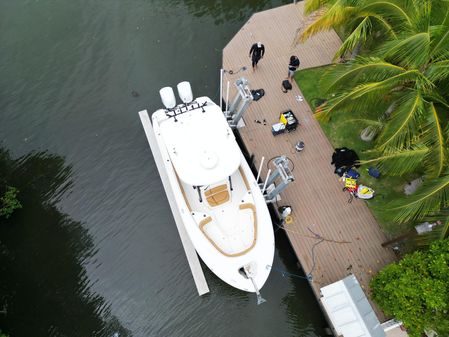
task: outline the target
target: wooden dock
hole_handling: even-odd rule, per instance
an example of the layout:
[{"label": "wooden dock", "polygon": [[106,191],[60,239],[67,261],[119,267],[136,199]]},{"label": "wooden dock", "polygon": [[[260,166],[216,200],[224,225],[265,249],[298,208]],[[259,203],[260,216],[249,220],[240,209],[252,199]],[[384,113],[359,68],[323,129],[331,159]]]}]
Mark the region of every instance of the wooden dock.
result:
[{"label": "wooden dock", "polygon": [[[373,216],[364,201],[357,199],[348,204],[348,193],[342,191],[342,184],[334,173],[334,167],[330,165],[333,148],[312,113],[306,101],[298,101],[295,96],[302,95],[297,85],[293,83],[293,90],[287,93],[281,92],[281,83],[287,76],[287,66],[291,55],[297,55],[301,61],[300,69],[329,64],[342,41],[333,30],[318,34],[303,44],[294,45],[296,33],[310,23],[303,13],[304,2],[300,2],[254,14],[223,50],[224,89],[228,80],[231,84],[230,98],[236,93],[233,84],[238,77],[243,76],[248,79],[252,89],[265,89],[265,96],[253,103],[243,117],[247,126],[239,130],[249,153],[254,154],[257,168],[262,156],[270,158],[285,154],[293,161],[295,181],[289,185],[281,196],[282,200],[278,205],[292,205],[294,222],[286,227],[287,235],[306,274],[310,273],[314,264],[311,285],[318,299],[320,288],[343,278],[352,272],[370,298],[369,282],[373,275],[382,267],[396,259],[392,251],[380,246],[386,239]],[[271,133],[271,124],[278,122],[279,113],[291,109],[300,120],[301,126],[295,131],[274,137]],[[265,46],[266,52],[255,73],[251,68],[251,61],[248,55],[251,45],[260,40]],[[305,150],[300,153],[295,152],[294,145],[300,140],[305,142]],[[230,76],[229,70],[235,71],[246,65],[248,70]],[[380,321],[384,319],[383,314],[373,305]],[[267,174],[267,168],[264,163],[262,178]],[[326,240],[318,244],[320,238],[315,233]]]},{"label": "wooden dock", "polygon": [[139,115],[156,164],[168,199],[169,203],[181,240],[192,274],[199,295],[201,296],[209,292],[209,289],[196,251],[188,235],[181,218],[178,207],[175,204],[175,199],[168,180],[168,177],[162,163],[163,161],[162,156],[157,145],[155,136],[147,110],[139,111]]}]

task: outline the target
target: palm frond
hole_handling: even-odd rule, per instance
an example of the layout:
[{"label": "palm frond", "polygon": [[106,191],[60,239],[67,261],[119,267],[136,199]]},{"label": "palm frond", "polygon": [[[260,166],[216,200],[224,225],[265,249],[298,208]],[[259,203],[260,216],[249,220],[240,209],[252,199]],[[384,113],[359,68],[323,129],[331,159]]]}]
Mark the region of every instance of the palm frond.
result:
[{"label": "palm frond", "polygon": [[[319,120],[326,121],[332,112],[340,111],[344,109],[349,112],[358,112],[366,110],[373,110],[373,108],[379,105],[379,99],[391,95],[392,90],[399,87],[406,82],[415,82],[423,76],[417,70],[410,70],[390,77],[382,81],[365,83],[360,84],[344,92],[338,92],[334,93],[334,97],[330,99],[326,105],[322,108],[321,112],[315,115]],[[409,95],[405,95],[406,101],[410,99]]]},{"label": "palm frond", "polygon": [[431,57],[432,57],[432,63],[435,62],[444,61],[449,59],[449,50],[446,50],[444,47],[442,50],[441,48],[438,52],[434,52]]},{"label": "palm frond", "polygon": [[412,0],[413,10],[410,11],[412,18],[412,25],[415,32],[427,32],[429,25],[431,25],[430,19],[431,15],[432,2],[435,0]]},{"label": "palm frond", "polygon": [[439,24],[448,26],[449,24],[449,1],[445,0],[441,1],[434,1],[432,2],[431,23],[434,24]]},{"label": "palm frond", "polygon": [[431,178],[440,176],[447,165],[447,136],[444,132],[437,109],[433,103],[427,104],[428,119],[423,127],[425,131],[423,141],[430,149],[429,153],[426,157],[426,174]]},{"label": "palm frond", "polygon": [[443,1],[437,2],[437,5],[441,5],[440,11],[438,11],[438,9],[435,5],[434,8],[436,13],[440,13],[439,14],[444,16],[444,18],[442,18],[441,23],[443,25],[449,26],[449,1],[445,0]]},{"label": "palm frond", "polygon": [[422,162],[429,150],[427,147],[420,145],[416,145],[406,150],[400,149],[386,151],[379,156],[373,159],[360,161],[360,165],[375,165],[382,173],[394,176],[400,176],[414,171],[422,165]]},{"label": "palm frond", "polygon": [[379,48],[378,53],[384,56],[385,60],[390,62],[396,64],[411,68],[417,68],[425,64],[429,61],[430,47],[430,36],[429,32],[423,32],[412,35],[407,35],[403,38],[387,42]]},{"label": "palm frond", "polygon": [[305,14],[309,14],[327,5],[331,4],[336,1],[334,0],[307,0],[305,1],[304,10]]},{"label": "palm frond", "polygon": [[327,104],[322,106],[319,112],[315,113],[314,116],[318,121],[324,121],[322,122],[329,121],[329,119],[331,114],[337,112],[348,103],[349,99],[345,93],[337,95],[336,95],[331,99],[327,102]]},{"label": "palm frond", "polygon": [[410,27],[412,23],[411,19],[407,13],[408,12],[394,1],[367,1],[365,6],[363,6],[362,11],[366,11],[378,13],[383,13],[381,14],[392,16],[402,21]]},{"label": "palm frond", "polygon": [[369,93],[370,94],[374,94],[384,92],[401,86],[405,83],[410,82],[414,82],[417,89],[425,91],[429,91],[434,85],[417,70],[409,70],[390,77],[382,81],[377,82],[365,83],[358,86],[358,93],[353,97],[357,98]]},{"label": "palm frond", "polygon": [[431,42],[432,40],[431,46],[430,57],[433,58],[439,55],[444,52],[448,51],[449,37],[449,27],[445,25],[439,25],[437,26],[432,26],[430,27],[431,35]]},{"label": "palm frond", "polygon": [[387,209],[388,212],[395,214],[395,221],[402,223],[413,221],[418,221],[423,219],[430,214],[433,214],[448,206],[449,196],[449,176],[447,173],[446,175],[424,182],[417,192],[411,196],[407,198],[400,199],[393,201]]},{"label": "palm frond", "polygon": [[424,98],[428,101],[436,103],[441,105],[446,108],[449,108],[449,104],[446,99],[435,90],[431,91],[423,93]]},{"label": "palm frond", "polygon": [[[331,114],[344,110],[348,112],[362,114],[367,111],[372,110],[372,106],[376,106],[376,102],[378,103],[379,96],[386,94],[389,90],[389,88],[376,87],[377,82],[375,83],[371,83],[359,85],[348,92],[336,93],[322,108],[320,112],[315,114],[315,117],[319,120],[324,121],[328,121]],[[363,95],[359,94],[363,93]]]},{"label": "palm frond", "polygon": [[358,44],[362,45],[366,42],[367,38],[371,33],[372,29],[372,24],[369,16],[362,19],[362,20],[352,32],[344,41],[334,56],[334,60],[345,55],[346,53],[351,52],[356,48]]},{"label": "palm frond", "polygon": [[425,74],[428,78],[430,81],[434,82],[442,80],[449,78],[449,60],[443,60],[445,61],[441,61],[435,62],[429,65],[425,72]]},{"label": "palm frond", "polygon": [[317,33],[322,31],[329,30],[332,28],[338,27],[344,24],[348,25],[348,21],[354,11],[354,7],[346,7],[343,0],[336,0],[320,17],[307,27],[301,35],[299,39],[302,43],[306,40]]},{"label": "palm frond", "polygon": [[343,88],[365,82],[373,82],[382,81],[405,71],[405,69],[387,62],[379,58],[369,57],[371,58],[358,57],[353,61],[343,64],[336,65],[325,72],[320,82],[320,85],[325,91],[330,92]]},{"label": "palm frond", "polygon": [[424,107],[424,101],[419,91],[411,91],[404,95],[390,117],[376,143],[376,148],[381,151],[384,151],[389,148],[394,149],[403,148],[407,148],[412,145],[414,136],[418,131],[420,126],[419,119],[422,115]]},{"label": "palm frond", "polygon": [[389,22],[385,16],[374,13],[370,13],[369,15],[370,17],[375,19],[384,29],[387,34],[387,36],[389,36],[394,39],[397,39],[397,35],[395,31],[395,27]]},{"label": "palm frond", "polygon": [[442,223],[441,227],[437,228],[437,234],[439,231],[439,239],[445,239],[449,237],[449,218],[445,218],[447,219]]}]

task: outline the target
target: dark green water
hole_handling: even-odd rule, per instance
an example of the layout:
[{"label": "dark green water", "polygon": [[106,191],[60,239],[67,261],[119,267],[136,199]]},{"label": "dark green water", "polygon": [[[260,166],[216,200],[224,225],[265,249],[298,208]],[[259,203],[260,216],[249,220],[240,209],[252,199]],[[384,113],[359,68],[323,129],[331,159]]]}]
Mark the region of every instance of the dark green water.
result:
[{"label": "dark green water", "polygon": [[[205,269],[211,293],[201,298],[197,294],[157,171],[137,113],[144,108],[152,111],[160,107],[158,89],[189,79],[195,95],[207,95],[217,100],[222,49],[252,13],[290,2],[281,0],[164,0],[0,0],[0,174],[20,189],[24,208],[7,221],[0,222],[0,328],[12,337],[83,336],[148,336],[323,336],[324,320],[306,281],[273,272],[261,293],[269,302],[257,307],[254,296],[230,288]],[[274,266],[295,273],[299,273],[285,237],[276,233],[277,247]],[[140,94],[137,98],[130,94],[133,90]]]}]

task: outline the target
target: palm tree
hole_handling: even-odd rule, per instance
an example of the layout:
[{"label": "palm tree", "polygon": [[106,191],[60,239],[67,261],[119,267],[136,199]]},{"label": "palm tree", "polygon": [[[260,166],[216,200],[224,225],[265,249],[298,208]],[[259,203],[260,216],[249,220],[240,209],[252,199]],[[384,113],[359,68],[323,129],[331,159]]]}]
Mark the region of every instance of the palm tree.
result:
[{"label": "palm tree", "polygon": [[362,46],[369,42],[370,38],[374,37],[381,38],[381,35],[395,35],[391,22],[395,18],[389,14],[384,12],[388,2],[383,2],[384,6],[373,6],[362,0],[308,0],[305,5],[305,10],[307,14],[311,13],[318,10],[318,18],[303,31],[299,39],[300,41],[304,41],[313,35],[321,31],[335,28],[348,34],[334,57],[343,57],[349,52],[353,52],[353,56],[357,55]]},{"label": "palm tree", "polygon": [[[374,20],[378,21],[378,27],[383,27],[384,33],[389,35],[389,39],[380,44],[367,56],[360,56],[345,64],[335,65],[323,77],[322,84],[333,96],[317,117],[326,120],[334,113],[345,112],[360,114],[366,111],[367,123],[379,129],[379,134],[370,153],[371,159],[365,163],[376,163],[380,169],[392,175],[401,175],[421,169],[425,172],[426,182],[413,196],[391,203],[387,211],[394,215],[394,219],[401,223],[421,221],[436,217],[444,221],[436,235],[444,237],[449,234],[449,174],[448,151],[449,131],[448,104],[449,72],[449,2],[440,0],[392,0],[388,1],[350,0],[310,0],[307,7],[312,9],[323,5],[327,6],[324,14],[304,32],[304,36],[334,25],[341,25],[346,17],[354,29],[338,52],[351,49],[354,45],[367,40],[366,22],[371,22],[367,27],[373,27]],[[396,13],[388,15],[386,8],[397,8]]]},{"label": "palm tree", "polygon": [[[371,43],[377,44],[377,42],[387,39],[395,39],[399,34],[405,30],[412,30],[416,21],[413,13],[416,8],[420,8],[421,1],[417,0],[306,0],[305,6],[305,10],[307,14],[318,11],[318,18],[303,31],[299,38],[300,41],[304,41],[313,35],[324,30],[334,29],[344,30],[347,35],[334,58],[343,57],[349,52],[353,52],[353,56],[357,55],[361,47]],[[440,2],[445,2],[445,0],[436,0]]]}]

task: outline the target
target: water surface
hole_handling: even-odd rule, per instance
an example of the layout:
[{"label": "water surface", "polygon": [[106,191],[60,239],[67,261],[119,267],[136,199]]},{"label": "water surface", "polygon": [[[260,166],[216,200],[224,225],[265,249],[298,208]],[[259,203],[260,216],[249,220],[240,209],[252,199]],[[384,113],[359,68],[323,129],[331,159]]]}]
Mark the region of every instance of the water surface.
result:
[{"label": "water surface", "polygon": [[[182,0],[2,0],[0,5],[0,110],[1,168],[21,190],[24,208],[1,227],[1,303],[6,309],[6,314],[0,314],[0,328],[13,336],[110,336],[117,331],[122,336],[320,336],[325,323],[306,281],[272,272],[262,292],[268,303],[256,307],[254,296],[230,288],[205,269],[211,293],[203,297],[198,296],[158,174],[137,113],[141,109],[152,111],[160,107],[158,89],[189,79],[195,95],[207,95],[217,100],[222,48],[254,12],[280,5],[290,1]],[[274,266],[298,273],[286,239],[278,233]]]}]

